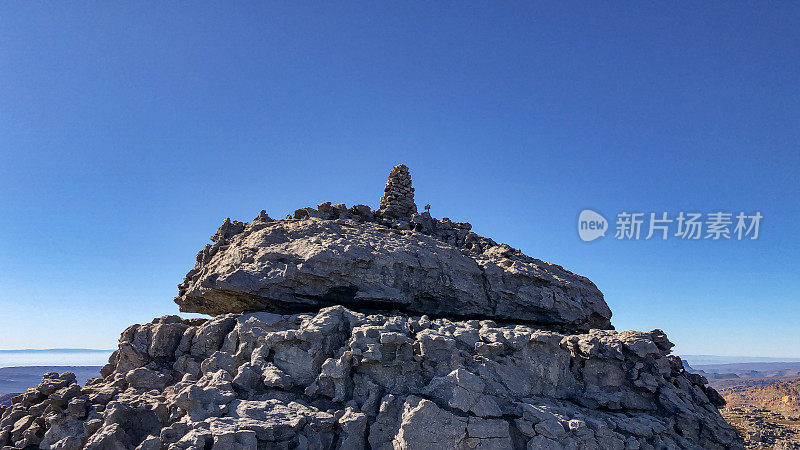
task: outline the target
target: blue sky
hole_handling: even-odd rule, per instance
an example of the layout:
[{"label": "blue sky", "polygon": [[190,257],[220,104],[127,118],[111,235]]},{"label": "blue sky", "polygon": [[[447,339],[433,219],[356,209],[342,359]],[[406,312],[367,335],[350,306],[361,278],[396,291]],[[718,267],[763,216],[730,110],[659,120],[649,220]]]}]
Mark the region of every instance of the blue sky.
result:
[{"label": "blue sky", "polygon": [[[249,221],[263,208],[274,218],[325,201],[377,205],[388,170],[397,162],[410,165],[419,204],[431,203],[433,216],[471,221],[475,231],[591,278],[606,295],[617,329],[665,329],[679,353],[799,357],[798,171],[800,167],[800,7],[797,3],[683,2],[422,3],[414,2],[290,3],[63,3],[3,2],[0,9],[0,348],[113,348],[124,326],[178,311],[172,300],[195,255],[226,217]],[[583,208],[595,209],[613,221],[619,211],[762,212],[760,239],[753,241],[618,241],[609,236],[588,244],[578,240],[576,219]]]}]

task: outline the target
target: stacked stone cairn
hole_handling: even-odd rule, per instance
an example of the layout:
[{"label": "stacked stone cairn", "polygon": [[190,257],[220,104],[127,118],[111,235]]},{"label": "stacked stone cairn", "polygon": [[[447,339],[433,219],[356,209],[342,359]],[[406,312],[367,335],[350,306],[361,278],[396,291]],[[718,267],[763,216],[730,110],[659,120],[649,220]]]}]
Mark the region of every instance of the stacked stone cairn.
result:
[{"label": "stacked stone cairn", "polygon": [[409,217],[413,214],[417,213],[417,208],[414,199],[414,192],[408,167],[402,164],[396,166],[392,169],[385,187],[383,196],[380,201],[379,212],[386,217]]}]

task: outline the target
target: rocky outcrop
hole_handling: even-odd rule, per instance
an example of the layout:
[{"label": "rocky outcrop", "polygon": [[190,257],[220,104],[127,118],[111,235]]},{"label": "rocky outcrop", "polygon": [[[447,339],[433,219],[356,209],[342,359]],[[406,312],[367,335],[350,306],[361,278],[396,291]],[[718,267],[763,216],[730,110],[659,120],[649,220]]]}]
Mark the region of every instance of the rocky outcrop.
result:
[{"label": "rocky outcrop", "polygon": [[179,295],[175,300],[183,311],[215,315],[265,310],[280,313],[318,310],[322,307],[340,304],[359,310],[400,311],[409,314],[425,314],[437,317],[480,318],[536,324],[566,331],[586,331],[593,328],[609,329],[611,313],[601,293],[591,281],[555,265],[525,255],[520,251],[473,233],[469,224],[434,219],[427,213],[410,215],[404,218],[396,212],[414,202],[404,180],[410,180],[405,165],[392,171],[379,211],[371,211],[368,207],[321,204],[317,209],[305,208],[296,212],[293,219],[275,221],[258,218],[249,223],[225,221],[207,246],[197,255],[197,263],[179,287]]},{"label": "rocky outcrop", "polygon": [[167,316],[125,330],[101,377],[79,387],[73,374],[46,374],[41,384],[0,407],[0,447],[56,449],[419,449],[707,449],[742,448],[742,440],[716,409],[725,402],[702,376],[687,372],[663,332],[613,331],[610,312],[599,290],[587,279],[471,232],[471,225],[416,213],[408,169],[399,165],[392,172],[379,209],[328,203],[298,210],[285,220],[274,221],[263,210],[251,223],[225,220],[178,289],[180,310],[215,315],[211,320]]},{"label": "rocky outcrop", "polygon": [[649,448],[731,448],[739,445],[738,436],[716,411],[720,398],[702,383],[702,377],[685,372],[679,359],[668,355],[671,344],[659,329],[648,333],[598,330],[580,334],[562,334],[525,325],[499,324],[489,320],[460,321],[405,315],[368,315],[335,305],[313,314],[280,315],[264,312],[239,315],[226,314],[207,321],[168,316],[126,329],[102,379],[91,380],[81,388],[70,374],[48,374],[41,385],[15,398],[0,420],[0,445],[71,449],[139,448],[143,449],[234,448],[388,449],[463,448],[577,448],[600,449]]},{"label": "rocky outcrop", "polygon": [[[264,310],[281,313],[318,310],[322,307],[338,304],[361,310],[396,310],[411,314],[427,314],[438,317],[471,318],[487,318],[561,327],[570,330],[587,330],[593,328],[610,328],[610,312],[601,294],[593,283],[558,266],[531,258],[505,245],[488,246],[484,251],[467,251],[431,236],[410,230],[396,230],[376,223],[311,218],[268,222],[252,222],[238,228],[238,234],[217,232],[227,237],[215,252],[209,248],[208,255],[201,253],[198,264],[188,275],[176,300],[182,311],[203,313],[212,315]],[[463,229],[464,240],[470,235]]]}]

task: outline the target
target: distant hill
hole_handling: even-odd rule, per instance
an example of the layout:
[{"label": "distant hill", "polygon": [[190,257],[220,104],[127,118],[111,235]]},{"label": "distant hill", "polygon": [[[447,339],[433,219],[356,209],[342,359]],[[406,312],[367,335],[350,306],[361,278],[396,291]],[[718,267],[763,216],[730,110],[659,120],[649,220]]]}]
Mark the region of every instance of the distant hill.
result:
[{"label": "distant hill", "polygon": [[762,408],[791,417],[800,417],[800,377],[789,380],[775,382],[767,386],[736,386],[719,389],[719,393],[726,399],[728,408],[748,406]]},{"label": "distant hill", "polygon": [[708,378],[710,384],[725,398],[727,405],[720,411],[727,422],[738,428],[747,448],[800,448],[800,361],[790,359],[782,361],[771,358],[733,357],[721,357],[710,355],[681,356],[686,371],[700,374]]},{"label": "distant hill", "polygon": [[751,362],[691,365],[684,360],[684,366],[688,371],[705,376],[711,385],[717,389],[735,386],[767,386],[777,382],[800,378],[800,362],[789,361],[779,362],[763,362],[757,361]]},{"label": "distant hill", "polygon": [[734,374],[740,377],[796,377],[800,376],[800,362],[753,362],[751,363],[719,364],[707,365],[691,365],[691,370],[698,373],[723,375],[728,374]]},{"label": "distant hill", "polygon": [[770,357],[733,356],[705,355],[690,355],[680,355],[681,359],[685,362],[689,363],[692,367],[699,365],[715,365],[726,364],[749,363],[772,362],[800,362],[800,358]]}]

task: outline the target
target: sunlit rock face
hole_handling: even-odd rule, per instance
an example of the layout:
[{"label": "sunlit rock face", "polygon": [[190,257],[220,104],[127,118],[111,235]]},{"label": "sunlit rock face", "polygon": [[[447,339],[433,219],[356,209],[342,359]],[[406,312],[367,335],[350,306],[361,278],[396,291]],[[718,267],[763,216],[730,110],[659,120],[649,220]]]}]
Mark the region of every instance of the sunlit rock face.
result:
[{"label": "sunlit rock face", "polygon": [[700,377],[684,371],[679,358],[667,355],[672,345],[660,331],[644,332],[600,330],[577,334],[564,334],[527,325],[498,324],[490,320],[429,319],[423,316],[363,314],[338,305],[313,313],[282,315],[265,312],[186,320],[171,315],[126,330],[101,379],[91,380],[81,388],[70,374],[48,374],[40,386],[19,397],[2,414],[0,444],[49,448],[269,448],[357,449],[424,448],[595,448],[735,448],[740,444],[736,433],[715,410],[721,399]]},{"label": "sunlit rock face", "polygon": [[379,208],[325,204],[298,210],[285,220],[273,220],[263,211],[250,223],[226,220],[205,248],[179,288],[180,310],[210,314],[212,319],[186,319],[170,315],[126,328],[101,377],[79,387],[73,374],[47,374],[40,385],[13,399],[11,406],[0,406],[0,447],[56,449],[476,449],[743,449],[741,438],[716,410],[724,402],[703,377],[686,372],[664,332],[613,331],[610,312],[599,290],[589,280],[472,232],[470,225],[417,213],[407,167],[393,169]]},{"label": "sunlit rock face", "polygon": [[586,331],[593,328],[609,329],[611,313],[601,293],[591,281],[555,265],[525,255],[518,250],[473,233],[469,224],[435,219],[427,213],[417,214],[407,168],[392,170],[380,208],[374,212],[362,204],[349,208],[328,203],[298,210],[292,219],[273,221],[264,214],[248,223],[226,221],[212,238],[215,244],[206,246],[197,256],[197,264],[187,275],[175,300],[183,311],[215,315],[262,310],[283,313],[318,310],[322,307],[339,304],[358,310],[385,310],[440,317],[488,319],[536,324],[562,330]]}]

